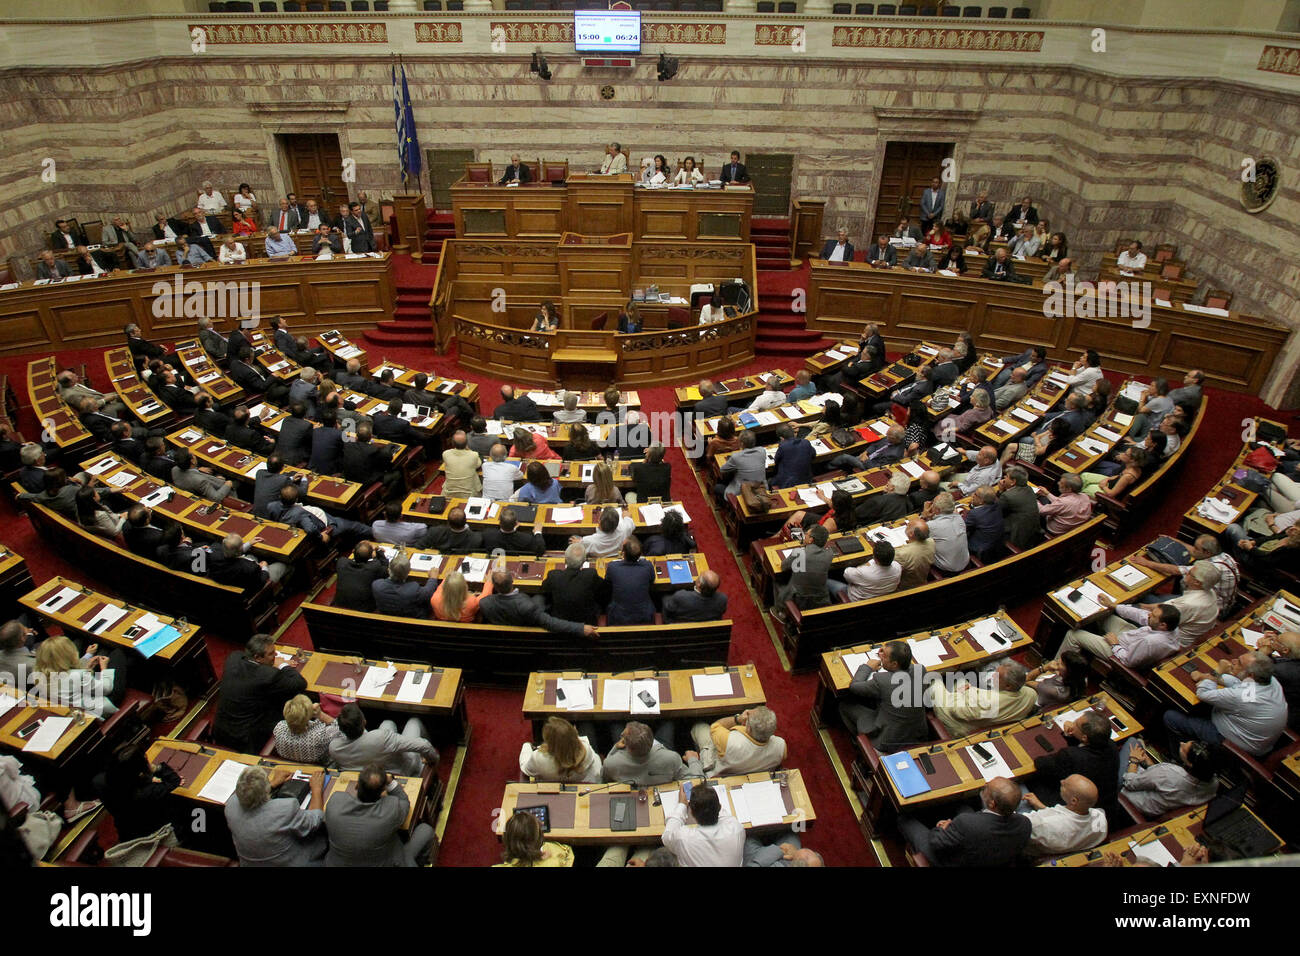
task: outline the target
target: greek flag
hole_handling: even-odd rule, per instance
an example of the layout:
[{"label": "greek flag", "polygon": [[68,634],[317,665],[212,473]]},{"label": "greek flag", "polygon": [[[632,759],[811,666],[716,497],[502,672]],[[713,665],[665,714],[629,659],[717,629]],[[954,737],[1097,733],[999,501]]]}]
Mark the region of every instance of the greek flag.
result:
[{"label": "greek flag", "polygon": [[[399,60],[392,65],[392,82],[395,118],[395,129],[398,145],[398,155],[403,185],[408,186],[414,183],[418,185],[422,169],[421,157],[404,65]],[[398,67],[401,68],[400,87],[398,80]]]}]

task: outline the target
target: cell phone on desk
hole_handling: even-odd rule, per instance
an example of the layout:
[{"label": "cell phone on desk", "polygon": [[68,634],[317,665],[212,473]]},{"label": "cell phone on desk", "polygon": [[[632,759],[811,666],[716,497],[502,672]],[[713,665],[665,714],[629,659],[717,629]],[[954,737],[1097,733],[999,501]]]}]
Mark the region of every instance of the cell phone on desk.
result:
[{"label": "cell phone on desk", "polygon": [[42,721],[38,720],[17,731],[15,735],[18,739],[26,739],[36,732],[41,725]]},{"label": "cell phone on desk", "polygon": [[1114,715],[1109,716],[1110,723],[1115,729],[1121,733],[1128,731],[1127,725]]},{"label": "cell phone on desk", "polygon": [[556,698],[557,702],[563,703],[566,699],[566,695],[562,688],[557,687],[556,692]]},{"label": "cell phone on desk", "polygon": [[971,748],[986,766],[994,761],[994,756],[983,744],[975,743]]},{"label": "cell phone on desk", "polygon": [[637,695],[638,699],[647,707],[654,707],[657,703],[654,697],[646,690],[642,689]]}]

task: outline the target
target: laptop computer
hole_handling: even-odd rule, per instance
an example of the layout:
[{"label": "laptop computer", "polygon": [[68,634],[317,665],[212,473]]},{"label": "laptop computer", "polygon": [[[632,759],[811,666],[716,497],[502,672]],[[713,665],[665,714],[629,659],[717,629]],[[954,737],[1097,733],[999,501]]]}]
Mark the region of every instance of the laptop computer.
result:
[{"label": "laptop computer", "polygon": [[1279,842],[1255,816],[1242,806],[1247,786],[1243,784],[1215,797],[1208,805],[1203,823],[1203,834],[1224,845],[1245,859],[1267,855],[1279,849]]}]

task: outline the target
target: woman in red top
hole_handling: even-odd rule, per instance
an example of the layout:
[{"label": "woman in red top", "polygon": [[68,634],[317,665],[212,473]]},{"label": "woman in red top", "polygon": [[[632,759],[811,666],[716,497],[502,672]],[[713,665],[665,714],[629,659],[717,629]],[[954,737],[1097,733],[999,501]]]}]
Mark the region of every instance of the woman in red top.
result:
[{"label": "woman in red top", "polygon": [[250,235],[257,231],[254,223],[238,210],[235,210],[232,214],[232,233],[235,235]]},{"label": "woman in red top", "polygon": [[932,227],[927,237],[927,241],[932,250],[945,250],[952,242],[952,238],[951,234],[945,225],[941,221],[936,221]]},{"label": "woman in red top", "polygon": [[435,619],[445,621],[472,622],[477,615],[481,600],[493,593],[493,583],[491,574],[486,575],[482,592],[478,594],[469,591],[462,573],[458,570],[446,575],[432,596],[430,603]]},{"label": "woman in red top", "polygon": [[546,438],[521,427],[515,427],[513,435],[514,441],[510,452],[512,456],[523,459],[546,460],[558,460],[562,457],[550,447]]}]

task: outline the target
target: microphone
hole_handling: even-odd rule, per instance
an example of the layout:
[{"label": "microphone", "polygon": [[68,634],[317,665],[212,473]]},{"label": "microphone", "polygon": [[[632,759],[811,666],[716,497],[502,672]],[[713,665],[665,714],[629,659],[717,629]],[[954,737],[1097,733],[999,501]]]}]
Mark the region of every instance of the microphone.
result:
[{"label": "microphone", "polygon": [[634,789],[640,789],[637,785],[635,781],[627,780],[620,780],[611,782],[579,791],[579,796],[586,796],[592,793],[602,791],[617,785],[626,785]]}]

